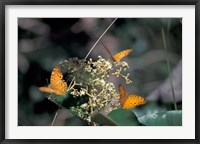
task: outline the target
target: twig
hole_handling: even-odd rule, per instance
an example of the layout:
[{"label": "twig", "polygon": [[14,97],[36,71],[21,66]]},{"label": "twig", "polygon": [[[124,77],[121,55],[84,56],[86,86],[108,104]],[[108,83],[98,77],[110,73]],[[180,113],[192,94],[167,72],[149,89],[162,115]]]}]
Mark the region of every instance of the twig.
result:
[{"label": "twig", "polygon": [[101,35],[99,38],[92,47],[86,56],[85,59],[87,59],[89,55],[95,47],[100,40],[109,29],[114,23],[117,19],[116,17],[113,21],[108,27]]},{"label": "twig", "polygon": [[161,32],[162,30],[162,35],[163,43],[166,53],[166,57],[167,65],[169,76],[170,84],[172,92],[173,99],[174,103],[174,109],[177,110],[177,106],[175,96],[173,85],[172,80],[171,74],[171,70],[168,57],[167,51],[167,47],[165,35],[163,27],[162,26]]}]

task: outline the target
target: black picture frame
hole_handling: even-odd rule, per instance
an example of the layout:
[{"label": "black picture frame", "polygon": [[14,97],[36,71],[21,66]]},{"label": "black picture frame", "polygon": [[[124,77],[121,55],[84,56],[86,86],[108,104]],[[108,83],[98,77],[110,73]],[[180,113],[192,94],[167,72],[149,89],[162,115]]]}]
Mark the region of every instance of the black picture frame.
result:
[{"label": "black picture frame", "polygon": [[[0,99],[0,142],[3,143],[39,143],[50,143],[48,144],[57,143],[127,143],[125,144],[131,143],[131,144],[135,143],[140,144],[147,143],[158,144],[156,143],[177,144],[179,143],[184,144],[194,144],[200,143],[199,130],[200,126],[199,125],[200,118],[199,117],[199,108],[200,110],[199,101],[198,83],[199,77],[198,78],[199,68],[198,64],[199,60],[199,43],[200,28],[199,30],[200,24],[200,0],[122,0],[124,1],[118,0],[113,1],[109,0],[83,0],[85,1],[79,0],[56,0],[58,1],[50,0],[1,0],[0,3],[0,56],[1,60],[0,69],[0,90],[1,94]],[[195,58],[196,56],[195,65],[196,68],[195,73],[195,80],[196,78],[195,85],[196,90],[195,93],[195,139],[125,139],[117,140],[111,139],[107,140],[107,139],[96,140],[89,139],[91,140],[75,139],[58,139],[60,140],[52,139],[30,139],[26,140],[22,139],[5,139],[5,96],[6,98],[5,91],[5,52],[5,7],[8,5],[194,5],[195,7]]]}]

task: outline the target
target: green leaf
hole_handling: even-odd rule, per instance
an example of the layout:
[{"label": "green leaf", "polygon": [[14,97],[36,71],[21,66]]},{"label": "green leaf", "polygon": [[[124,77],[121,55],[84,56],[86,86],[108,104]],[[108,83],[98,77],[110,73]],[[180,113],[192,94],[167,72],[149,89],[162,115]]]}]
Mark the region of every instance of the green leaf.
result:
[{"label": "green leaf", "polygon": [[167,111],[169,104],[159,104],[156,102],[148,101],[145,105],[139,106],[132,109],[131,109],[135,114],[138,118],[150,113],[154,113],[163,112]]},{"label": "green leaf", "polygon": [[61,95],[62,96],[57,96],[56,99],[57,102],[61,103],[65,98],[65,97]]},{"label": "green leaf", "polygon": [[92,121],[97,123],[101,125],[113,126],[117,126],[117,124],[111,119],[107,116],[100,113],[96,113],[92,115],[91,118]]},{"label": "green leaf", "polygon": [[46,95],[46,98],[57,105],[57,106],[61,106],[62,108],[69,109],[70,107],[79,106],[83,104],[88,102],[88,96],[86,95],[79,97],[73,97],[73,95],[69,93],[71,93],[71,90],[69,91],[64,95],[58,95],[60,96],[53,94]]},{"label": "green leaf", "polygon": [[123,126],[137,126],[141,125],[138,121],[138,120],[135,114],[130,110],[120,109],[116,109],[118,110],[115,110],[109,113],[108,116],[116,123],[118,124],[116,125]]},{"label": "green leaf", "polygon": [[147,126],[182,126],[182,110],[176,110],[174,111],[169,111],[156,113],[150,114],[145,115],[139,118],[140,123],[141,123]]}]

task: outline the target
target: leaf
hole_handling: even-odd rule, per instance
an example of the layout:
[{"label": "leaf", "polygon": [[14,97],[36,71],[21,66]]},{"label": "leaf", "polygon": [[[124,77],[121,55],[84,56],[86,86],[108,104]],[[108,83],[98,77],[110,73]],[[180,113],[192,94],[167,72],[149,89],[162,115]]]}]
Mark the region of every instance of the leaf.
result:
[{"label": "leaf", "polygon": [[88,96],[86,95],[84,95],[80,97],[73,97],[73,95],[69,93],[71,93],[71,90],[70,90],[64,95],[60,95],[60,96],[53,94],[46,95],[46,98],[57,105],[57,106],[61,106],[62,108],[69,109],[70,107],[79,106],[83,104],[88,102]]},{"label": "leaf", "polygon": [[57,96],[56,99],[57,102],[61,103],[65,98],[65,97],[61,95],[62,96]]},{"label": "leaf", "polygon": [[117,126],[117,124],[111,119],[107,116],[100,113],[94,113],[91,117],[91,119],[92,121],[97,123],[101,125],[113,126]]},{"label": "leaf", "polygon": [[156,102],[148,101],[146,104],[141,106],[142,107],[138,106],[140,107],[136,107],[132,109],[131,109],[135,114],[138,118],[150,113],[154,113],[163,112],[167,111],[167,109],[169,106],[169,104],[159,104]]},{"label": "leaf", "polygon": [[118,110],[115,110],[109,113],[108,116],[116,123],[118,124],[116,125],[123,126],[137,126],[141,125],[138,121],[138,120],[135,114],[130,110],[120,109],[116,109]]},{"label": "leaf", "polygon": [[182,126],[182,110],[178,110],[174,111],[170,111],[162,112],[157,113],[149,114],[143,116],[138,119],[140,122],[141,123],[147,126]]}]

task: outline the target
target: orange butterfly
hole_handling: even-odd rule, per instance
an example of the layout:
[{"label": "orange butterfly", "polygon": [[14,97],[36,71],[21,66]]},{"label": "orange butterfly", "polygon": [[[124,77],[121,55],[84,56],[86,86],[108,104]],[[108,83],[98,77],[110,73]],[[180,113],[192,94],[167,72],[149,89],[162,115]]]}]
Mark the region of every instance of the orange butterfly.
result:
[{"label": "orange butterfly", "polygon": [[116,62],[120,61],[120,60],[128,55],[128,54],[133,50],[129,48],[129,49],[124,50],[112,56],[113,60]]},{"label": "orange butterfly", "polygon": [[48,87],[40,87],[39,90],[43,92],[47,92],[56,94],[57,95],[62,95],[66,94],[67,90],[67,84],[63,79],[63,75],[58,67],[56,66],[53,70],[51,74],[50,81],[50,85],[49,83]]},{"label": "orange butterfly", "polygon": [[123,109],[130,109],[135,107],[141,105],[145,104],[147,102],[146,99],[140,96],[134,95],[129,95],[125,90],[124,86],[120,84],[119,86],[120,100],[119,99],[121,106],[122,104]]}]

